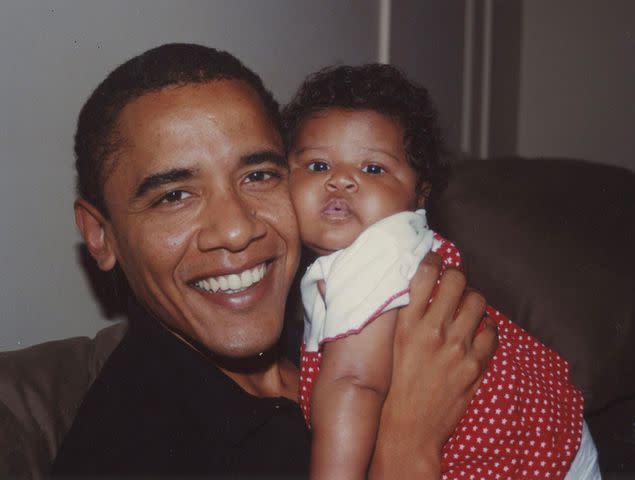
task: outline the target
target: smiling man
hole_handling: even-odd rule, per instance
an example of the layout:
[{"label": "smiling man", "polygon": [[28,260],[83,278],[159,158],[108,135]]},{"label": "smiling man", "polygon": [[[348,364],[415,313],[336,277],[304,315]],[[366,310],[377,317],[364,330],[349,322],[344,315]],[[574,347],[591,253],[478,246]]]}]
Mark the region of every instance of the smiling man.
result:
[{"label": "smiling man", "polygon": [[117,122],[117,135],[125,142],[104,181],[104,208],[109,220],[83,199],[76,206],[77,221],[91,251],[102,269],[111,269],[117,261],[143,306],[186,339],[195,339],[206,348],[222,356],[239,357],[254,355],[272,347],[280,333],[279,319],[284,313],[284,300],[297,266],[299,257],[295,215],[288,199],[283,148],[277,128],[268,119],[258,95],[247,83],[235,80],[219,80],[212,82],[171,87],[146,94],[132,101],[122,109]]},{"label": "smiling man", "polygon": [[[295,405],[298,378],[296,368],[286,359],[261,364],[254,375],[253,359],[272,355],[281,332],[286,298],[299,261],[299,243],[295,216],[288,195],[286,165],[278,124],[277,107],[256,76],[229,55],[200,47],[176,45],[152,51],[117,68],[95,91],[80,113],[76,138],[78,184],[81,197],[75,204],[76,221],[90,252],[103,271],[119,265],[136,297],[130,304],[130,333],[113,355],[89,393],[57,459],[55,472],[192,473],[234,471],[302,472],[306,468],[308,436]],[[245,443],[255,461],[244,463]],[[138,442],[145,447],[129,451],[130,441]],[[126,409],[135,415],[121,416]],[[283,443],[269,441],[278,437]]]},{"label": "smiling man", "polygon": [[[308,467],[309,435],[296,400],[299,376],[296,367],[278,352],[286,299],[298,266],[300,251],[296,218],[289,199],[286,162],[279,128],[278,106],[257,76],[231,55],[202,46],[175,44],[155,48],[120,65],[98,86],[80,112],[75,142],[79,198],[75,204],[76,222],[89,251],[102,271],[120,266],[134,294],[129,303],[130,328],[86,396],[54,463],[53,474],[165,474],[306,474]],[[436,467],[441,443],[448,437],[477,386],[495,344],[493,333],[472,342],[472,333],[483,312],[473,295],[463,298],[463,277],[450,275],[442,282],[433,312],[425,314],[439,323],[433,330],[449,325],[453,342],[437,341],[430,349],[420,345],[395,351],[396,361],[429,363],[434,391],[421,385],[419,366],[397,367],[386,416],[378,445],[378,471],[395,471],[393,464],[409,465],[394,452],[422,453],[410,463]],[[418,283],[420,292],[404,315],[404,339],[427,336],[415,320],[420,320],[440,268],[431,261]],[[433,414],[406,421],[398,405],[414,402]],[[454,311],[462,300],[461,316],[465,321],[453,323]],[[457,372],[450,382],[436,372]],[[437,419],[440,404],[447,415]],[[470,348],[456,349],[457,342]]]}]

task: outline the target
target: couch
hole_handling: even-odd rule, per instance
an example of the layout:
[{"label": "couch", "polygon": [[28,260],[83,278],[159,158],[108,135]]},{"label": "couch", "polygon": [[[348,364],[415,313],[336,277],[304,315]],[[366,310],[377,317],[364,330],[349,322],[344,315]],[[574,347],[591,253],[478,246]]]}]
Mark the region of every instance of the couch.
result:
[{"label": "couch", "polygon": [[[604,478],[635,478],[635,241],[635,174],[625,169],[572,160],[537,158],[503,158],[487,160],[463,159],[455,161],[450,187],[441,195],[430,200],[430,224],[457,244],[462,252],[470,285],[484,292],[489,302],[570,361],[572,377],[585,396],[585,416],[595,437]],[[104,328],[94,339],[78,338],[50,342],[14,352],[0,353],[0,476],[39,478],[45,474],[84,394],[104,362],[125,333],[125,323]],[[292,315],[286,332],[297,330],[297,317]]]},{"label": "couch", "polygon": [[585,400],[585,414],[598,448],[601,468],[606,478],[635,478],[635,173],[621,168],[567,159],[539,158],[500,158],[488,160],[465,159],[455,166],[453,180],[440,198],[432,202],[430,221],[433,227],[454,241],[463,253],[469,284],[482,291],[489,302],[569,361],[573,380],[582,390]]}]

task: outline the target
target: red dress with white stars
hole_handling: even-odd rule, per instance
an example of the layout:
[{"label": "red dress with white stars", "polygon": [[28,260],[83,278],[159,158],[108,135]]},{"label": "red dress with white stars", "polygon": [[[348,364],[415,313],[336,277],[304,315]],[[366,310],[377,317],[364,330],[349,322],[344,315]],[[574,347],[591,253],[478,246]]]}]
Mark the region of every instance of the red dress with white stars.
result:
[{"label": "red dress with white stars", "polygon": [[[460,479],[563,479],[568,471],[580,444],[583,421],[583,399],[579,391],[570,383],[568,363],[556,353],[539,342],[492,307],[487,307],[487,313],[498,325],[499,345],[478,390],[442,452],[442,476],[443,480]],[[317,378],[321,359],[321,352],[307,352],[303,345],[301,353],[300,402],[306,421],[310,425],[310,403],[312,387]],[[443,271],[449,266],[461,268],[460,254],[453,244],[437,235],[442,244],[435,251],[443,257]]]}]

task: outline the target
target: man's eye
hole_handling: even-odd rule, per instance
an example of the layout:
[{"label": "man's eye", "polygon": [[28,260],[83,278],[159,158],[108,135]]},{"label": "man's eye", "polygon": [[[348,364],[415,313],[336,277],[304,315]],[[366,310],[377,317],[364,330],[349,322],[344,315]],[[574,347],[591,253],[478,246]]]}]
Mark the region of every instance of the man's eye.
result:
[{"label": "man's eye", "polygon": [[366,166],[361,169],[365,173],[374,174],[378,174],[385,173],[385,169],[379,165],[375,165],[371,164]]},{"label": "man's eye", "polygon": [[314,161],[308,164],[308,169],[312,171],[319,172],[325,171],[329,170],[329,166],[326,162],[320,161]]},{"label": "man's eye", "polygon": [[251,172],[247,175],[245,180],[249,183],[258,182],[262,182],[282,177],[278,172],[272,171],[264,171],[258,170],[260,171],[255,171]]},{"label": "man's eye", "polygon": [[159,198],[158,204],[176,203],[182,201],[191,196],[191,194],[185,191],[181,190],[175,190],[168,192]]}]

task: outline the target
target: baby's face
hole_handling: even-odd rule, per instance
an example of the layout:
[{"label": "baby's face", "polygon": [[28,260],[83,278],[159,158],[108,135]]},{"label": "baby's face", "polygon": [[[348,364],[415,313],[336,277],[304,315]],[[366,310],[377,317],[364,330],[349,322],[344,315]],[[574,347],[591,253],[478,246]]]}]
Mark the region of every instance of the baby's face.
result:
[{"label": "baby's face", "polygon": [[423,206],[423,198],[416,194],[416,175],[407,160],[403,142],[403,129],[397,121],[371,110],[359,110],[327,109],[307,118],[300,127],[289,156],[291,198],[297,213],[302,241],[310,248],[321,255],[349,246],[366,227],[394,213]]}]

